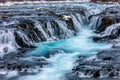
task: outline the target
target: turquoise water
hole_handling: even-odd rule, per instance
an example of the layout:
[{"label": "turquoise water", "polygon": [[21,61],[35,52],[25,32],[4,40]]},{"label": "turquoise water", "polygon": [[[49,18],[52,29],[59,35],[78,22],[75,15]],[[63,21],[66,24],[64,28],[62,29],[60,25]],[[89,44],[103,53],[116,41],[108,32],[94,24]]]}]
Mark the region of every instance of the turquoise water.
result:
[{"label": "turquoise water", "polygon": [[89,55],[93,54],[98,50],[106,48],[108,48],[110,45],[107,44],[106,46],[106,43],[97,43],[93,42],[91,37],[95,35],[97,35],[93,33],[92,30],[83,29],[77,36],[69,39],[64,39],[57,41],[53,41],[40,43],[36,43],[36,44],[38,48],[37,48],[29,53],[28,55],[39,56],[44,56],[48,54],[52,51],[55,50],[62,50],[69,54],[70,53],[78,52],[82,55],[84,55],[89,54]]},{"label": "turquoise water", "polygon": [[58,50],[63,50],[59,52],[57,52],[59,53],[55,55],[50,57],[51,58],[46,58],[47,61],[51,63],[52,64],[49,64],[43,67],[41,72],[35,75],[31,75],[25,76],[20,77],[18,80],[67,80],[64,77],[64,76],[67,72],[71,71],[71,70],[75,64],[75,62],[78,58],[79,55],[89,56],[97,53],[99,51],[97,50],[108,48],[112,46],[110,44],[102,43],[96,43],[92,41],[91,37],[95,35],[91,30],[83,29],[77,36],[69,39],[65,39],[57,41],[49,42],[38,43],[36,44],[38,48],[37,48],[29,53],[28,55],[37,56],[44,56],[48,54],[53,50],[57,49]]},{"label": "turquoise water", "polygon": [[[96,25],[101,22],[96,20],[100,17],[98,17],[92,18],[92,19],[88,21],[88,17],[92,16],[90,15],[95,15],[101,13],[102,11],[103,10],[108,7],[112,7],[112,5],[105,5],[107,4],[102,5],[93,3],[74,3],[73,5],[69,4],[61,4],[63,3],[57,4],[44,4],[40,3],[42,4],[20,5],[21,7],[20,9],[24,11],[28,10],[28,9],[30,6],[32,11],[34,7],[35,9],[41,6],[42,7],[48,9],[50,9],[54,7],[56,7],[56,11],[57,9],[61,9],[60,7],[70,8],[71,9],[75,7],[75,8],[79,8],[78,9],[83,7],[84,10],[84,7],[87,11],[85,12],[85,16],[78,14],[77,13],[73,15],[74,14],[69,15],[73,21],[74,26],[76,31],[78,31],[77,36],[67,39],[60,39],[62,40],[57,39],[59,41],[48,41],[44,42],[36,43],[37,48],[34,49],[27,52],[26,51],[28,61],[29,59],[29,57],[35,56],[39,57],[38,58],[42,56],[50,64],[42,66],[44,67],[39,69],[42,71],[36,71],[34,75],[25,75],[23,74],[22,76],[16,73],[18,73],[19,72],[13,73],[12,73],[7,77],[16,75],[19,76],[18,80],[66,80],[64,77],[66,73],[68,73],[75,65],[75,63],[79,56],[83,55],[84,56],[91,56],[89,59],[95,55],[93,54],[97,54],[99,50],[100,50],[112,47],[111,46],[111,44],[103,43],[97,43],[92,41],[92,37],[98,34],[93,33],[93,31],[91,30],[90,29],[96,29]],[[69,31],[70,30],[64,27],[68,27],[64,24],[64,21],[58,21],[56,20],[60,28],[64,33],[63,35],[65,35],[66,32],[68,36],[70,33],[66,31]],[[44,29],[40,28],[43,26],[39,25],[39,22],[35,20],[35,25],[43,34],[47,40],[51,40],[46,34],[44,30]],[[52,25],[48,24],[47,23],[47,27],[52,27]],[[10,39],[10,41],[14,41],[14,37],[13,39]],[[24,7],[29,7],[26,9],[24,9]],[[52,28],[50,28],[50,29],[52,33]],[[10,45],[10,47],[15,47],[11,45]],[[16,10],[19,8],[19,4],[17,9]],[[13,6],[13,7],[17,7],[18,6]],[[34,72],[34,69],[31,70]],[[33,15],[31,16],[35,16],[37,15]],[[22,17],[26,17],[28,16],[24,16]],[[53,34],[52,38],[54,36]],[[51,5],[51,8],[49,8],[50,7]],[[39,66],[34,66],[37,67]],[[87,29],[85,29],[86,27]],[[87,28],[91,28],[89,29]],[[54,37],[56,38],[56,36]],[[71,31],[72,33],[72,30]],[[62,33],[61,34],[62,36]],[[14,51],[14,48],[13,49]],[[83,78],[83,75],[82,76]]]},{"label": "turquoise water", "polygon": [[[75,61],[79,58],[77,57],[83,55],[86,56],[90,56],[92,57],[93,55],[98,53],[98,51],[103,49],[110,48],[111,46],[111,44],[103,43],[97,43],[92,41],[92,37],[98,34],[93,33],[93,31],[89,29],[84,29],[86,28],[90,28],[95,26],[96,28],[96,23],[95,19],[91,20],[90,24],[83,24],[81,21],[81,17],[79,16],[80,22],[73,16],[72,15],[73,22],[74,20],[74,27],[75,25],[76,29],[80,29],[78,35],[68,39],[63,39],[56,41],[51,41],[36,43],[37,48],[31,51],[27,52],[27,55],[30,56],[41,56],[45,57],[45,58],[50,64],[44,66],[41,70],[42,70],[41,72],[34,75],[29,75],[20,77],[18,80],[66,80],[64,76],[65,76],[65,74],[69,72],[75,65]],[[106,5],[101,5],[103,6],[97,5],[99,6],[94,5],[94,6],[86,4],[81,5],[81,6],[87,7],[91,14],[95,14],[99,13],[107,7]],[[80,4],[76,5],[75,3],[75,6],[80,6]],[[48,58],[48,55],[52,55],[50,56]],[[55,51],[57,52],[54,52]]]}]

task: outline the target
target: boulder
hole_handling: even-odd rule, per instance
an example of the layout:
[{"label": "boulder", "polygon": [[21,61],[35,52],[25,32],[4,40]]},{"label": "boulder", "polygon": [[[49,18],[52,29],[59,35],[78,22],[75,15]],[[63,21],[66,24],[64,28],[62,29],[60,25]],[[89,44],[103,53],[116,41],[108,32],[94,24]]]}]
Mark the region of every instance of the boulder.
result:
[{"label": "boulder", "polygon": [[2,16],[2,19],[7,19],[9,17],[7,16]]},{"label": "boulder", "polygon": [[92,77],[100,77],[100,71],[99,70],[94,72]]},{"label": "boulder", "polygon": [[[77,60],[77,65],[73,67],[75,68],[72,69],[72,73],[76,75],[76,76],[80,76],[81,79],[85,79],[83,78],[82,77],[83,74],[85,78],[89,76],[89,79],[93,80],[92,79],[92,77],[96,79],[98,78],[100,79],[102,75],[102,77],[103,79],[107,77],[108,78],[112,78],[116,77],[117,80],[119,79],[120,72],[119,74],[120,66],[119,68],[120,64],[120,56],[119,52],[120,50],[120,46],[118,49],[118,47],[116,48],[112,48],[100,51],[96,56],[97,59],[93,59],[89,60],[86,59],[90,57],[83,57],[83,59]],[[82,75],[80,74],[75,74],[78,73],[82,73]]]}]

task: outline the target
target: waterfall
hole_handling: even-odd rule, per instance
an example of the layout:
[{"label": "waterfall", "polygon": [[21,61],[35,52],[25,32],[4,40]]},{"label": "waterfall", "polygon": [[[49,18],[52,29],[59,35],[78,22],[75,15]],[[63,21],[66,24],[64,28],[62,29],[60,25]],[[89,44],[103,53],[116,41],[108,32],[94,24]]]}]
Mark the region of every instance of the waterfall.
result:
[{"label": "waterfall", "polygon": [[[15,33],[10,30],[1,34],[1,45],[6,43],[10,45],[15,48],[17,48],[17,44],[19,44],[19,46],[26,47],[27,47],[33,43],[37,42],[52,41],[61,39],[65,39],[73,37],[75,34],[81,32],[81,29],[90,27],[88,28],[95,30],[97,26],[99,26],[101,22],[101,18],[96,16],[93,16],[89,19],[90,16],[95,14],[94,10],[92,14],[92,8],[88,9],[84,8],[80,8],[80,11],[78,12],[74,12],[66,15],[62,15],[62,19],[55,19],[54,16],[52,16],[53,18],[49,20],[46,19],[44,20],[40,18],[40,20],[38,15],[38,18],[33,18],[22,20],[24,21],[17,19],[19,20],[15,19],[14,21],[10,22],[2,22],[0,26],[8,26],[6,27],[12,26],[18,30],[16,31],[15,32]],[[10,39],[8,35],[12,36],[11,37]],[[47,13],[45,17],[47,17],[48,16]],[[17,25],[18,26],[13,26],[15,25]],[[71,5],[66,5],[69,6]],[[99,13],[98,11],[97,14]],[[3,39],[8,39],[6,40]],[[2,41],[3,40],[4,42],[4,43]],[[44,4],[46,4],[45,2]],[[4,35],[4,37],[2,36]]]},{"label": "waterfall", "polygon": [[[111,45],[107,45],[106,43],[95,43],[92,39],[93,36],[98,35],[92,31],[95,30],[101,25],[102,21],[101,15],[99,16],[100,13],[105,9],[103,5],[94,5],[94,3],[87,3],[71,2],[71,0],[69,0],[69,3],[63,3],[67,1],[59,3],[56,2],[48,4],[47,1],[42,0],[44,1],[41,3],[35,2],[37,3],[31,3],[23,4],[19,5],[19,4],[13,6],[5,7],[7,12],[3,11],[3,12],[4,13],[0,12],[0,15],[4,15],[2,14],[8,15],[8,13],[12,13],[15,15],[11,16],[7,16],[9,17],[5,19],[0,18],[0,55],[2,58],[0,62],[0,70],[2,69],[4,72],[4,68],[10,72],[9,70],[13,71],[14,70],[18,71],[12,77],[11,73],[10,74],[10,79],[5,75],[4,75],[6,80],[11,80],[15,78],[15,80],[64,80],[66,73],[69,73],[74,66],[76,61],[80,56],[87,57],[96,54],[101,49],[105,49],[111,47]],[[116,25],[108,26],[107,28],[100,36],[107,36],[112,34],[114,35],[120,33],[116,30],[120,28],[120,24],[114,24]],[[8,61],[10,62],[5,63],[3,62]],[[9,58],[6,59],[6,57],[10,57]],[[12,54],[12,53],[12,52],[16,54]],[[79,0],[82,1],[84,0]],[[29,58],[32,57],[34,58]]]},{"label": "waterfall", "polygon": [[71,15],[72,19],[75,29],[76,32],[80,32],[81,28],[81,24],[80,23],[77,19],[76,16],[74,16],[73,14]]},{"label": "waterfall", "polygon": [[73,36],[74,36],[74,31],[71,29],[69,29],[68,24],[64,21],[58,20],[46,21],[43,23],[40,21],[36,20],[32,20],[34,24],[34,26],[38,29],[40,34],[42,35],[40,37],[38,33],[37,35],[39,36],[37,36],[40,41],[42,37],[45,38],[46,41],[57,40],[65,38],[69,38]]},{"label": "waterfall", "polygon": [[68,29],[67,24],[65,22],[56,20],[57,23],[59,27],[60,31],[60,33],[61,37],[65,38],[69,38],[73,36],[74,35],[72,30]]},{"label": "waterfall", "polygon": [[90,24],[89,25],[92,30],[95,30],[100,26],[101,22],[101,18],[98,16],[93,16],[90,20]]},{"label": "waterfall", "polygon": [[43,26],[41,26],[41,25],[36,19],[35,23],[35,27],[40,31],[42,31],[40,32],[44,35],[41,36],[44,36],[45,39],[48,40],[48,36],[44,29],[43,30]]},{"label": "waterfall", "polygon": [[14,37],[13,31],[12,31],[8,29],[8,30],[3,31],[5,30],[0,30],[0,55],[2,58],[5,54],[16,51],[16,50],[19,46],[17,44],[15,40],[15,35]]},{"label": "waterfall", "polygon": [[[88,28],[94,30],[101,24],[101,18],[95,15],[99,14],[104,8],[102,9],[98,6],[96,7],[100,8],[100,10],[96,8],[95,7],[93,4],[89,5],[85,4],[78,4],[70,6],[71,5],[65,4],[64,5],[64,6],[68,6],[65,8],[67,11],[67,7],[71,6],[69,7],[74,10],[74,7],[78,6],[80,7],[79,10],[74,12],[74,11],[69,13],[69,14],[65,12],[66,13],[61,13],[62,10],[60,10],[60,12],[57,9],[56,11],[55,6],[57,6],[57,3],[54,3],[52,8],[50,9],[52,10],[54,6],[54,9],[55,9],[54,14],[50,14],[45,12],[45,13],[37,11],[32,13],[32,15],[24,15],[24,13],[23,14],[22,10],[19,12],[15,11],[14,13],[18,16],[16,17],[12,17],[16,19],[15,20],[11,20],[7,22],[4,22],[4,21],[0,23],[0,26],[3,26],[13,28],[10,26],[15,26],[13,27],[17,30],[14,32],[10,30],[6,32],[4,30],[4,34],[2,32],[1,34],[1,44],[6,44],[5,43],[6,43],[16,48],[17,48],[17,44],[19,44],[19,46],[26,47],[30,47],[28,46],[33,44],[32,43],[40,42],[51,41],[62,39],[67,39],[72,37],[78,33],[82,31],[83,28]],[[25,4],[27,5],[21,6],[21,8],[26,7],[24,11],[25,13],[25,10],[29,10],[28,11],[33,10],[33,8],[35,8],[39,6],[37,3],[35,7],[31,7],[34,5],[30,5],[30,9],[28,7],[29,5]],[[43,3],[42,5],[41,3],[41,8],[44,7],[46,8],[51,5],[49,4]],[[60,13],[60,15],[56,16],[57,15],[56,12]],[[10,39],[8,35],[9,35],[13,38]],[[34,18],[28,18],[32,16],[33,17],[34,15]],[[23,20],[25,19],[22,20],[23,17],[27,19]],[[40,15],[39,16],[35,14],[42,14]],[[61,3],[58,3],[58,5],[61,5]],[[5,42],[3,43],[2,41],[2,39]],[[26,12],[27,14],[30,12]],[[50,19],[47,18],[51,17],[50,18]],[[6,40],[3,39],[8,39]],[[43,9],[42,11],[44,11]],[[57,20],[56,18],[57,16]],[[4,35],[4,37],[2,36]],[[43,5],[44,4],[46,5]]]},{"label": "waterfall", "polygon": [[54,28],[52,26],[51,22],[47,22],[47,29],[49,34],[50,40],[54,40],[57,39],[54,32]]},{"label": "waterfall", "polygon": [[120,23],[115,23],[117,24],[114,24],[110,26],[106,27],[108,28],[100,34],[101,37],[105,37],[114,36],[118,36],[119,34],[120,27]]}]

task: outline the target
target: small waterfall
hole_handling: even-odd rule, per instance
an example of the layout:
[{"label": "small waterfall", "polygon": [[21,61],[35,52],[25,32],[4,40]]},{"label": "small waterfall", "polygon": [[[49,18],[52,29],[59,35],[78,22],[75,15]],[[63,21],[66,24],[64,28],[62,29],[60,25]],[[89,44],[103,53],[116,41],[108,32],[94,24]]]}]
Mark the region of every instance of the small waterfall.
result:
[{"label": "small waterfall", "polygon": [[54,30],[52,27],[52,26],[51,22],[47,22],[46,25],[47,25],[47,29],[49,34],[50,40],[54,40],[57,39],[55,35]]},{"label": "small waterfall", "polygon": [[46,40],[48,40],[48,35],[47,34],[40,23],[40,21],[39,23],[36,19],[35,24],[35,26],[43,35]]},{"label": "small waterfall", "polygon": [[41,35],[40,37],[37,33],[38,37],[38,38],[40,41],[42,37],[45,38],[46,41],[57,40],[65,38],[69,38],[73,36],[74,35],[74,31],[70,29],[69,28],[66,22],[64,21],[59,20],[45,21],[44,23],[41,21],[36,20],[32,20],[35,26],[39,31],[39,32]]},{"label": "small waterfall", "polygon": [[15,37],[12,31],[11,30],[7,30],[3,31],[5,30],[0,30],[0,56],[2,57],[6,54],[12,52],[13,52],[19,47],[16,42],[15,39]]},{"label": "small waterfall", "polygon": [[96,30],[98,27],[99,25],[100,27],[101,22],[101,18],[98,16],[93,16],[90,20],[90,24],[89,25],[92,30]]},{"label": "small waterfall", "polygon": [[[80,32],[81,28],[81,24],[80,23],[77,19],[76,16],[74,16],[73,14],[71,15],[72,19],[75,29],[76,32]],[[78,16],[77,15],[77,17],[78,17]]]},{"label": "small waterfall", "polygon": [[63,38],[69,38],[73,36],[73,31],[69,29],[68,28],[66,23],[62,21],[57,21],[59,20],[56,21],[59,27],[61,36]]},{"label": "small waterfall", "polygon": [[[85,21],[84,23],[85,19],[86,18],[83,18],[87,16],[84,16],[79,13],[75,13],[76,18],[80,24],[79,28],[80,26],[81,28],[83,24],[84,26]],[[87,22],[87,21],[86,20],[86,22]]]},{"label": "small waterfall", "polygon": [[109,25],[105,31],[101,33],[101,37],[110,36],[118,36],[119,35],[120,27],[120,23],[115,23],[117,24],[114,24],[110,26]]}]

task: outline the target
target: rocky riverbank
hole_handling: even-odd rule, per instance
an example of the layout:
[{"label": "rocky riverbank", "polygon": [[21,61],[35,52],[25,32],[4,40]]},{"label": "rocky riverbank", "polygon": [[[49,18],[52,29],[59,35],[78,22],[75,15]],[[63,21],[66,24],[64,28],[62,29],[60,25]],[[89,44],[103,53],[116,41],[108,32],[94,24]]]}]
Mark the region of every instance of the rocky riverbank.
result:
[{"label": "rocky riverbank", "polygon": [[[107,50],[103,50],[98,53],[98,54],[91,57],[86,57],[86,58],[81,56],[81,58],[80,56],[77,62],[77,66],[73,68],[72,72],[74,73],[74,77],[76,75],[80,77],[82,79],[80,80],[84,80],[83,76],[85,77],[89,77],[88,78],[88,79],[92,80],[93,77],[93,80],[96,79],[100,79],[100,80],[104,79],[107,80],[104,78],[113,78],[113,80],[116,79],[114,80],[119,80],[120,78],[120,66],[119,68],[120,64],[120,47],[115,47],[117,48],[111,48]],[[86,78],[85,80],[87,80],[87,78]]]},{"label": "rocky riverbank", "polygon": [[[99,35],[95,37],[93,37],[93,41],[98,42],[106,42],[111,43],[113,44],[112,48],[99,51],[100,52],[96,54],[96,55],[88,57],[82,56],[80,56],[78,60],[77,60],[75,64],[78,64],[73,68],[71,73],[66,75],[66,76],[68,79],[69,80],[119,80],[120,78],[120,47],[119,43],[120,43],[119,39],[120,31],[119,26],[120,28],[120,8],[112,7],[111,8],[107,8],[106,10],[99,14],[97,14],[97,16],[99,15],[102,20],[102,24],[97,27],[96,31]],[[96,16],[95,14],[94,16]]]}]

